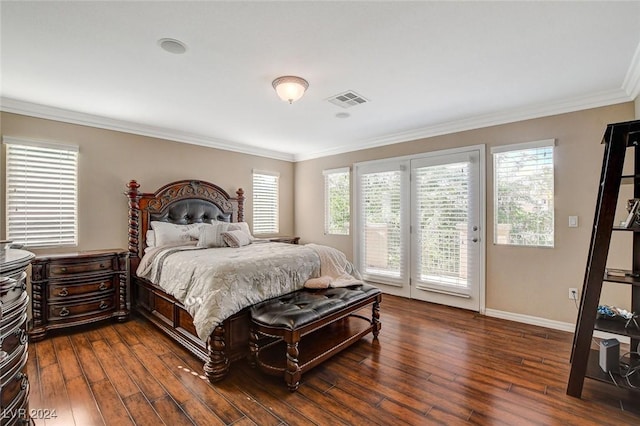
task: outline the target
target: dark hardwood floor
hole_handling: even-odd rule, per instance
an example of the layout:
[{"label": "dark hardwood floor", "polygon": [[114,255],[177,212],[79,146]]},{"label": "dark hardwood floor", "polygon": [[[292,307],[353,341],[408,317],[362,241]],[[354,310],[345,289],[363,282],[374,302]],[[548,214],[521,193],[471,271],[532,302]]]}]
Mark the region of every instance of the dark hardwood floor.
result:
[{"label": "dark hardwood floor", "polygon": [[143,319],[135,318],[123,324],[105,323],[78,331],[55,334],[43,341],[30,344],[28,369],[31,385],[30,409],[54,410],[57,417],[46,420],[36,419],[36,425],[172,425],[339,425],[399,424],[564,425],[640,425],[640,393],[630,393],[587,379],[582,400],[565,396],[572,334],[481,316],[470,312],[384,295],[381,307],[382,330],[378,342],[370,336],[304,375],[298,392],[290,393],[281,378],[262,375],[242,361],[233,364],[230,375],[221,383],[212,386],[203,378],[199,361],[167,339]]}]

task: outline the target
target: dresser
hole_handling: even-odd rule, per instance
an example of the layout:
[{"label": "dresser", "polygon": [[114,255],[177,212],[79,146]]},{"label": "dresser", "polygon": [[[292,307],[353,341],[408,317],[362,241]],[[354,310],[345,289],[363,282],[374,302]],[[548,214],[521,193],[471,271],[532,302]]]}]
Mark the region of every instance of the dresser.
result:
[{"label": "dresser", "polygon": [[29,300],[26,290],[26,269],[34,255],[28,251],[9,249],[0,251],[0,389],[0,425],[14,425],[28,423],[28,406],[29,382],[25,370],[28,354],[28,338],[26,329],[27,319],[27,309]]},{"label": "dresser", "polygon": [[30,339],[36,341],[44,338],[48,330],[65,328],[86,324],[111,318],[121,321],[128,319],[129,311],[127,274],[128,262],[128,251],[116,249],[49,255],[37,255],[32,263],[32,302],[33,324],[29,332]]}]

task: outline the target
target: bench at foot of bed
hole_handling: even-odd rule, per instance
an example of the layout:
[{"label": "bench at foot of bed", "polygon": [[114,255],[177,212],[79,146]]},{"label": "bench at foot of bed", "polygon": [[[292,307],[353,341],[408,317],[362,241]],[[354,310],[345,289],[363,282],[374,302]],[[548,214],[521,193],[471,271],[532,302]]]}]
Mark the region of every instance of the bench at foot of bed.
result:
[{"label": "bench at foot of bed", "polygon": [[[335,354],[351,345],[371,331],[376,339],[381,327],[379,319],[380,289],[369,285],[363,284],[351,287],[316,290],[304,289],[257,304],[251,308],[250,359],[252,364],[268,374],[282,375],[291,392],[297,390],[302,374]],[[371,319],[355,313],[368,305],[372,306]]]}]

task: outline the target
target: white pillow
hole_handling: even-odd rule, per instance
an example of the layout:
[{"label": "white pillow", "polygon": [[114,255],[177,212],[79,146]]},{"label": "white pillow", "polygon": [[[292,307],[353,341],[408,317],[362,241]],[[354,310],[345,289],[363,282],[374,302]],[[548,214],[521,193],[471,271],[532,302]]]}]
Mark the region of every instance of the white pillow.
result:
[{"label": "white pillow", "polygon": [[190,230],[198,229],[204,224],[198,223],[182,225],[169,223],[168,222],[152,221],[151,226],[155,235],[155,245],[159,247],[162,246],[179,243],[185,243],[191,241]]},{"label": "white pillow", "polygon": [[235,223],[231,223],[228,230],[231,231],[240,230],[244,232],[252,242],[254,240],[254,238],[251,234],[248,223],[246,222],[237,222]]},{"label": "white pillow", "polygon": [[207,224],[199,229],[199,233],[197,247],[225,247],[225,243],[223,238],[222,233],[226,232],[229,228],[230,224],[226,222],[215,222],[211,225]]},{"label": "white pillow", "polygon": [[146,245],[148,248],[152,248],[156,246],[156,242],[155,233],[153,230],[147,230],[146,235]]},{"label": "white pillow", "polygon": [[230,247],[236,248],[238,247],[245,246],[251,244],[251,236],[243,230],[231,230],[222,233],[222,237],[225,243]]}]

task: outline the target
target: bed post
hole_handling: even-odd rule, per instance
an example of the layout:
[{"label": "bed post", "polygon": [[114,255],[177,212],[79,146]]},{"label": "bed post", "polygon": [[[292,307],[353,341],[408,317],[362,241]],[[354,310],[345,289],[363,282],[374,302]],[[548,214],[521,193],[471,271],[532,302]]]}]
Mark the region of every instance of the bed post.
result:
[{"label": "bed post", "polygon": [[244,194],[244,190],[240,187],[236,192],[237,197],[238,209],[238,217],[237,221],[239,222],[243,222],[244,220],[244,201],[245,199]]},{"label": "bed post", "polygon": [[204,366],[204,371],[206,376],[212,384],[213,383],[219,381],[225,377],[229,369],[229,360],[225,351],[226,346],[225,341],[225,327],[220,323],[213,331],[209,337],[207,343],[207,349],[209,357]]},{"label": "bed post", "polygon": [[138,189],[140,186],[136,180],[131,180],[126,186],[128,190],[124,193],[128,198],[128,219],[128,248],[130,264],[130,271],[135,271],[139,263],[139,228],[140,206],[139,207],[140,195]]}]

